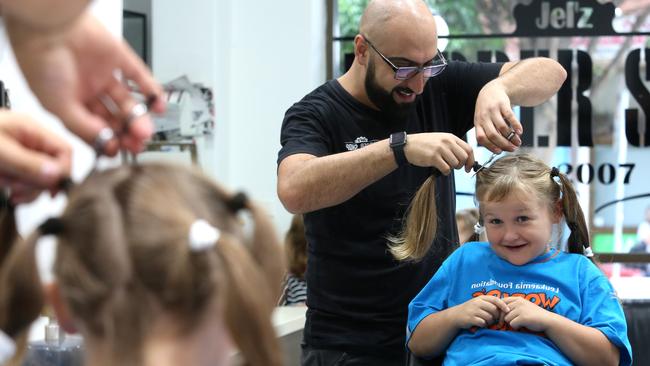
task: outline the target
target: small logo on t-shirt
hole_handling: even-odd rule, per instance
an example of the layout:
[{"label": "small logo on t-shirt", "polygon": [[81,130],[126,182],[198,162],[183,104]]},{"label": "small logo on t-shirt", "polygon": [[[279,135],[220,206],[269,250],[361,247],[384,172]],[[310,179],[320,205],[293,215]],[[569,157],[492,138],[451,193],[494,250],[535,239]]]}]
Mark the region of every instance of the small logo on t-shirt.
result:
[{"label": "small logo on t-shirt", "polygon": [[355,139],[354,142],[345,142],[346,149],[349,151],[358,150],[356,149],[362,148],[378,141],[379,140],[369,140],[365,137],[361,136]]}]

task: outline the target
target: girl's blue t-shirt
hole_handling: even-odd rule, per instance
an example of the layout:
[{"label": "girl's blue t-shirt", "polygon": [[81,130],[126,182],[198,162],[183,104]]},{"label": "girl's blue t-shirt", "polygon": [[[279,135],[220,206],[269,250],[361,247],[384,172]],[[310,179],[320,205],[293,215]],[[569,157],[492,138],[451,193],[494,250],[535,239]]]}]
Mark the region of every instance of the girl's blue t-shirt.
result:
[{"label": "girl's blue t-shirt", "polygon": [[[631,347],[627,335],[627,327],[622,307],[610,283],[598,268],[585,256],[552,250],[522,266],[514,265],[498,257],[486,242],[465,243],[447,259],[429,282],[409,304],[407,335],[407,345],[413,331],[427,315],[461,304],[478,295],[489,295],[501,297],[522,296],[544,308],[581,324],[600,330],[620,351],[620,365],[632,365]],[[490,327],[460,331],[446,351],[444,365],[555,365],[571,365],[572,363],[553,342],[542,334],[525,331],[514,331],[506,325],[494,325]]]}]

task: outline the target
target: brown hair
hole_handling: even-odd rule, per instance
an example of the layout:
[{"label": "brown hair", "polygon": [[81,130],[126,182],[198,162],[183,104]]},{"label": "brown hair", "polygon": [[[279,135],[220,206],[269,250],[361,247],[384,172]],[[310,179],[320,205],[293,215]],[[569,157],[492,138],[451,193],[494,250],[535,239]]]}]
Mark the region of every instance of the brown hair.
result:
[{"label": "brown hair", "polygon": [[[585,248],[589,247],[589,236],[583,212],[572,184],[566,176],[555,168],[551,168],[543,161],[529,154],[513,154],[502,157],[476,175],[476,198],[480,203],[486,201],[499,201],[513,193],[520,193],[533,195],[543,202],[547,202],[550,212],[555,212],[557,203],[561,203],[563,216],[571,232],[568,241],[569,252],[583,254]],[[555,176],[560,181],[555,181]]]},{"label": "brown hair", "polygon": [[302,214],[297,214],[293,216],[290,227],[285,236],[284,249],[289,272],[295,276],[302,279],[305,273],[307,265],[307,243],[303,218]]},{"label": "brown hair", "polygon": [[[264,212],[250,201],[240,202],[251,215],[254,226],[252,238],[247,240],[231,204],[235,196],[198,172],[183,167],[161,164],[121,167],[92,174],[85,182],[71,191],[67,207],[59,220],[57,256],[54,269],[64,300],[83,332],[101,340],[114,358],[106,364],[137,365],[142,363],[141,347],[158,314],[169,314],[179,321],[179,337],[188,332],[198,323],[212,301],[219,300],[228,331],[249,365],[281,365],[281,356],[270,318],[279,290],[284,267],[278,241],[272,226]],[[0,278],[13,278],[11,282],[1,282],[13,288],[20,288],[38,278],[36,273],[20,274],[34,271],[35,243],[40,233],[36,233],[11,254]],[[220,231],[221,235],[214,246],[202,251],[191,251],[188,241],[190,226],[199,219],[205,220]],[[24,304],[32,303],[23,298]]]},{"label": "brown hair", "polygon": [[[478,209],[474,208],[467,208],[456,212],[455,216],[457,223],[459,238],[459,244],[463,244],[469,241],[477,241],[480,239],[478,234],[474,232],[474,227],[479,221],[480,217]],[[466,230],[471,230],[470,235],[466,238],[461,235],[461,226]]]},{"label": "brown hair", "polygon": [[[15,214],[15,208],[4,194],[0,192],[0,329],[16,342],[17,352],[6,364],[11,365],[20,365],[22,356],[26,348],[27,342],[29,325],[37,318],[44,304],[44,298],[37,271],[35,257],[23,257],[17,254],[22,248],[17,242],[20,238],[16,227]],[[24,271],[16,272],[10,272],[2,269],[8,267],[7,263],[15,263],[16,266],[23,267]]]},{"label": "brown hair", "polygon": [[[550,211],[554,211],[556,203],[561,202],[563,216],[571,232],[568,241],[569,252],[584,254],[589,245],[589,236],[584,215],[570,180],[555,168],[551,168],[543,161],[529,154],[522,153],[503,156],[491,165],[480,170],[476,175],[476,198],[479,203],[487,201],[498,201],[513,193],[522,193],[533,194],[544,202],[548,202]],[[390,252],[399,260],[409,259],[414,260],[421,259],[428,251],[434,238],[437,219],[435,204],[435,191],[432,176],[420,188],[410,206],[404,230],[398,239],[391,239]],[[554,181],[557,176],[559,181]]]}]

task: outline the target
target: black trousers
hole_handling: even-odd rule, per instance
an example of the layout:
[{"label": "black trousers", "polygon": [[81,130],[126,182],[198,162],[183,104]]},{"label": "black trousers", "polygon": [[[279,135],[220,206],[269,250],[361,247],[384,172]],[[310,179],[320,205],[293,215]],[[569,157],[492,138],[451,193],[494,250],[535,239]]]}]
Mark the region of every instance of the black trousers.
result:
[{"label": "black trousers", "polygon": [[341,351],[334,350],[316,349],[302,345],[301,366],[404,366],[408,365],[406,355],[400,356],[374,355],[353,354]]}]

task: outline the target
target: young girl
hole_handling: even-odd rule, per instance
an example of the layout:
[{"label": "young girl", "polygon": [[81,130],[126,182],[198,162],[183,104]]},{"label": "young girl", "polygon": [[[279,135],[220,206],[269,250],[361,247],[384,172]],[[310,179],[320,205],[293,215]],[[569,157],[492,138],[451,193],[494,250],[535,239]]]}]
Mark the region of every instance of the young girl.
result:
[{"label": "young girl", "polygon": [[305,275],[307,263],[307,245],[303,217],[301,214],[297,214],[292,217],[291,225],[285,237],[284,247],[286,260],[288,267],[288,272],[284,281],[284,287],[282,296],[279,302],[280,306],[284,306],[305,305],[307,294],[307,287],[305,279]]},{"label": "young girl", "polygon": [[[479,219],[479,214],[478,209],[474,208],[468,208],[456,212],[455,216],[458,229],[459,245],[463,245],[475,236],[475,226]],[[484,235],[480,236],[479,240],[484,240]]]},{"label": "young girl", "polygon": [[[60,218],[48,220],[27,240],[13,246],[0,271],[0,326],[4,315],[10,315],[12,334],[25,330],[35,310],[42,306],[41,286],[35,266],[35,245],[40,236],[55,235],[58,240],[54,267],[55,281],[46,291],[62,327],[68,331],[78,330],[83,336],[87,365],[225,365],[237,347],[249,365],[281,365],[279,348],[270,319],[279,291],[284,266],[279,245],[271,224],[260,209],[241,194],[233,195],[200,174],[185,168],[159,164],[122,167],[92,174],[84,183],[71,189],[68,205]],[[252,238],[245,237],[237,216],[240,212],[250,213],[254,226]]]},{"label": "young girl", "polygon": [[[530,364],[567,365],[631,365],[631,353],[623,311],[609,282],[588,257],[592,256],[585,220],[570,181],[555,168],[551,169],[542,161],[529,155],[507,155],[476,174],[476,194],[482,222],[487,232],[488,242],[467,243],[455,251],[444,263],[427,285],[410,303],[407,332],[407,347],[417,356],[430,357],[444,354],[444,365]],[[558,251],[552,237],[553,229],[563,218],[571,231],[568,253]],[[403,245],[425,245],[406,241]]]}]

